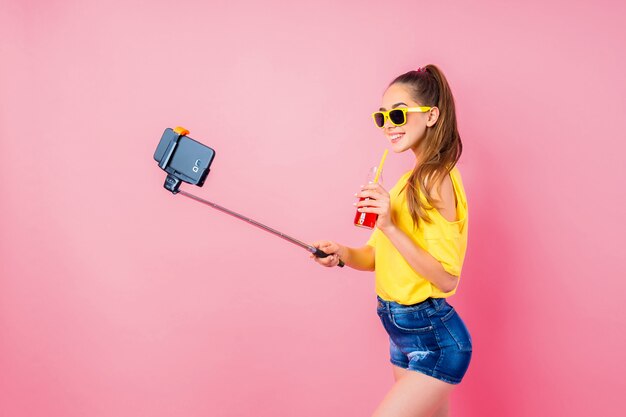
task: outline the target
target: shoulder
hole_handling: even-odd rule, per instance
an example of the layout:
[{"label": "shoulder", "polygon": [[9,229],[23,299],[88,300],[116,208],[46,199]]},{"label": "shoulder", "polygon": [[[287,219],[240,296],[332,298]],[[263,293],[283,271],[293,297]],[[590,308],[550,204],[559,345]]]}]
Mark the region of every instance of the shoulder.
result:
[{"label": "shoulder", "polygon": [[397,197],[405,188],[411,175],[412,171],[410,171],[403,174],[392,187],[389,191],[390,196],[395,197]]},{"label": "shoulder", "polygon": [[431,191],[431,196],[437,201],[436,204],[439,212],[447,221],[453,222],[457,220],[456,197],[452,180],[450,174],[446,174],[439,182],[435,183]]}]

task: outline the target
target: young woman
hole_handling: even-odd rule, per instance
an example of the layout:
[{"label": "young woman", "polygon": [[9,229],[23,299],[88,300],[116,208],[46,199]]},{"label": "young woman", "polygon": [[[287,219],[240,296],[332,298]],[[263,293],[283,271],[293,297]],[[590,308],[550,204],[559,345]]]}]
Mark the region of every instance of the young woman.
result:
[{"label": "young woman", "polygon": [[377,183],[366,184],[356,196],[370,198],[355,204],[360,212],[377,214],[376,227],[366,245],[359,248],[352,248],[330,241],[316,241],[314,246],[332,255],[324,259],[312,257],[320,264],[327,267],[336,266],[340,260],[354,269],[375,272],[379,316],[389,336],[391,362],[396,382],[374,413],[374,417],[442,417],[448,415],[449,396],[455,385],[460,383],[469,365],[472,353],[471,337],[463,321],[446,299],[456,292],[467,245],[468,207],[460,174],[456,164],[463,149],[457,128],[454,100],[444,74],[433,64],[399,76],[390,83],[383,96],[381,109],[373,114],[375,123],[382,130],[394,152],[412,151],[416,157],[414,169],[403,175],[389,192]]}]

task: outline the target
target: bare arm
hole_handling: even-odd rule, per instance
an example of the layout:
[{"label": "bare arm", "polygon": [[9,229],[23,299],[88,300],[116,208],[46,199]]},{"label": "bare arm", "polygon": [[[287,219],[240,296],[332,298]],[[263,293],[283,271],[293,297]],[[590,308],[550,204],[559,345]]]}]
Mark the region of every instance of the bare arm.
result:
[{"label": "bare arm", "polygon": [[366,245],[359,248],[352,248],[345,246],[339,245],[339,250],[338,255],[344,263],[354,269],[364,271],[374,271],[375,263],[375,250],[372,246]]},{"label": "bare arm", "polygon": [[401,230],[393,224],[382,231],[409,264],[417,273],[426,278],[442,291],[448,292],[456,289],[458,277],[449,274],[437,260],[425,250],[417,245]]},{"label": "bare arm", "polygon": [[318,241],[311,244],[323,251],[332,255],[326,258],[317,258],[312,255],[310,257],[323,266],[332,267],[337,265],[340,258],[347,266],[355,269],[365,271],[373,271],[375,263],[374,258],[374,248],[368,245],[358,248],[353,248],[330,241]]}]

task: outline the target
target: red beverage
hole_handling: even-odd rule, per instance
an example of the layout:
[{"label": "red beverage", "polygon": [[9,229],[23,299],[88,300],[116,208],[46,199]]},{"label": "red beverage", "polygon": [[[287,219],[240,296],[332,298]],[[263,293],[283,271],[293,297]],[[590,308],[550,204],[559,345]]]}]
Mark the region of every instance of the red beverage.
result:
[{"label": "red beverage", "polygon": [[[357,212],[355,216],[354,223],[355,226],[371,229],[375,227],[378,216],[378,214],[374,213],[369,213],[359,212],[357,208]],[[368,173],[367,180],[369,184],[376,183],[382,183],[382,169],[388,150],[385,150],[379,166],[371,167]],[[371,200],[367,197],[360,197],[359,202],[366,200]]]},{"label": "red beverage", "polygon": [[[370,213],[360,212],[357,210],[354,221],[354,225],[357,226],[372,229],[374,228],[377,220],[378,214],[374,213]],[[369,198],[362,197],[358,201],[369,200]]]}]

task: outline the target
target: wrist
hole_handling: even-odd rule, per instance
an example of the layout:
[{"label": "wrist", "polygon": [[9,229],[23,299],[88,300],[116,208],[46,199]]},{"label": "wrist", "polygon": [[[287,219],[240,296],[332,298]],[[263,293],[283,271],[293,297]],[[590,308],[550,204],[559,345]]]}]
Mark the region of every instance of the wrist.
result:
[{"label": "wrist", "polygon": [[398,230],[396,226],[392,221],[390,224],[383,227],[379,227],[380,231],[386,236],[389,237],[397,232],[397,230]]},{"label": "wrist", "polygon": [[338,249],[336,252],[337,256],[342,260],[345,262],[347,253],[348,252],[348,248],[342,245],[338,244]]}]

